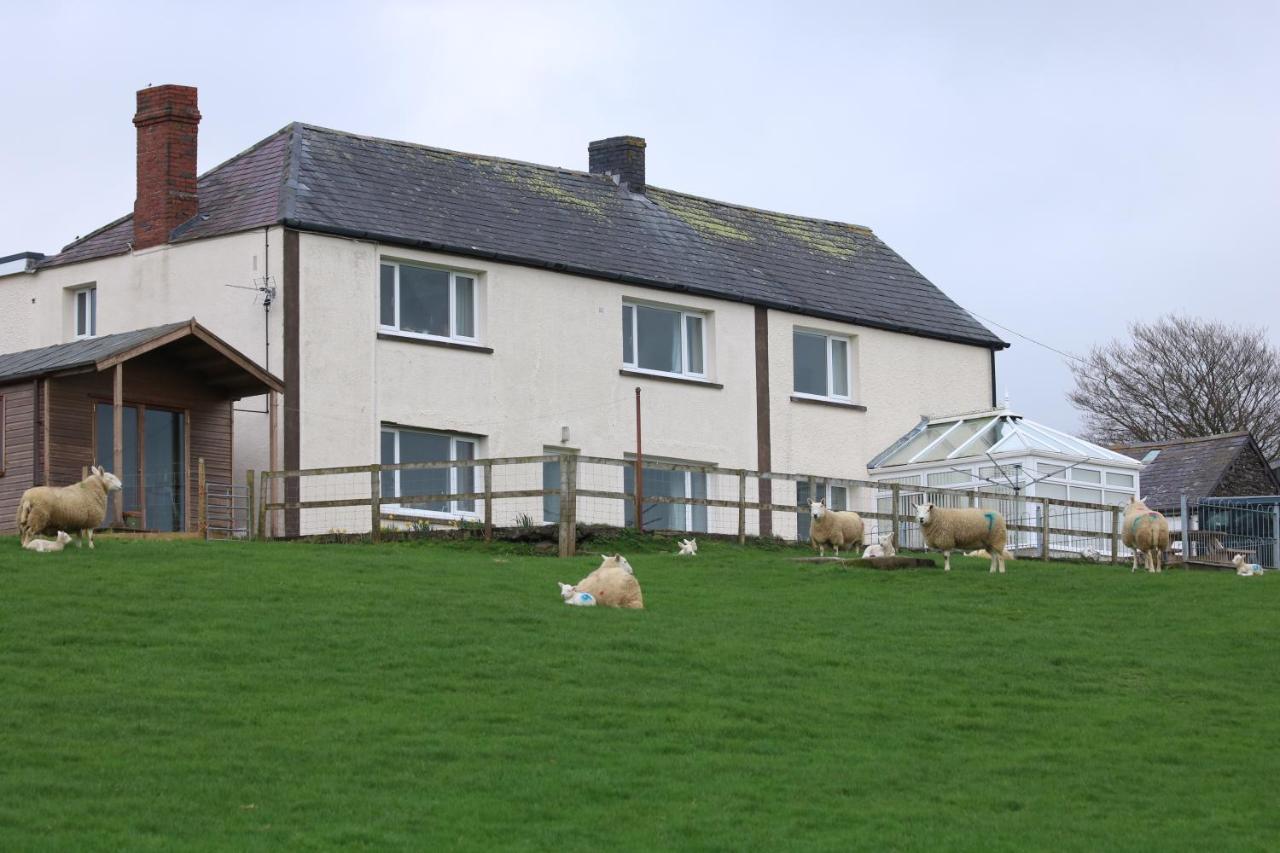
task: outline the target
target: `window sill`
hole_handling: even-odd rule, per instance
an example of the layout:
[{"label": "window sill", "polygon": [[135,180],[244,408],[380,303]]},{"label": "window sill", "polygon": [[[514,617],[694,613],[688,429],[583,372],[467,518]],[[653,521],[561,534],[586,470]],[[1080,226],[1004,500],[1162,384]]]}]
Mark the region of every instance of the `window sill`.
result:
[{"label": "window sill", "polygon": [[469,351],[490,354],[494,352],[492,348],[480,345],[453,341],[437,340],[384,332],[378,332],[377,336],[378,340],[384,340]]},{"label": "window sill", "polygon": [[716,389],[723,389],[724,385],[707,380],[673,375],[658,374],[624,368],[619,370],[619,375],[645,379],[650,379],[706,387]]},{"label": "window sill", "polygon": [[833,407],[863,412],[867,411],[867,407],[864,405],[841,401],[821,399],[792,395],[790,398],[791,402]]}]

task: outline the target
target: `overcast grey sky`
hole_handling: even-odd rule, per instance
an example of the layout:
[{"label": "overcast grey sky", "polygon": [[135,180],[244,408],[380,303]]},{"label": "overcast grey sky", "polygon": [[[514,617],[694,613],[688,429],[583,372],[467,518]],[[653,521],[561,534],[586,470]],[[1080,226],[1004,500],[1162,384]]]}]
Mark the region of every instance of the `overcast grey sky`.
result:
[{"label": "overcast grey sky", "polygon": [[[294,119],[360,133],[583,169],[588,140],[622,133],[647,137],[648,180],[656,185],[747,205],[867,225],[964,308],[1059,349],[1076,353],[1124,332],[1127,323],[1173,310],[1280,330],[1276,258],[1280,213],[1280,2],[724,3],[605,2],[491,3],[474,2],[138,4],[4,3],[6,45],[0,56],[4,133],[0,135],[0,256],[21,250],[49,251],[131,210],[134,191],[134,92],[147,84],[182,83],[200,88],[200,169],[205,171]],[[1071,379],[1061,357],[993,325],[1014,347],[999,356],[999,388],[1023,414],[1062,428],[1076,429],[1077,417],[1064,398]]]}]

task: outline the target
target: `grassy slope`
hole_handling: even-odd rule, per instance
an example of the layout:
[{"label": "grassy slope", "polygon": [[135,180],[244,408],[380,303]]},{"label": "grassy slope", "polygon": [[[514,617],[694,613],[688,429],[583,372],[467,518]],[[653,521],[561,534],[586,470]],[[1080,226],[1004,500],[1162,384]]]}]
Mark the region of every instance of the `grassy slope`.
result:
[{"label": "grassy slope", "polygon": [[0,538],[0,847],[251,848],[348,846],[549,849],[1079,849],[1265,849],[1280,833],[1274,774],[1280,762],[1279,578],[1176,572],[1154,577],[1111,568],[1013,563],[1006,577],[990,577],[980,561],[959,559],[956,571],[874,572],[789,563],[788,554],[707,543],[694,561],[628,548],[650,609],[632,612],[562,607],[553,582],[575,580],[595,565],[587,556],[568,562],[466,545],[335,546],[105,541],[94,554],[29,555]]}]

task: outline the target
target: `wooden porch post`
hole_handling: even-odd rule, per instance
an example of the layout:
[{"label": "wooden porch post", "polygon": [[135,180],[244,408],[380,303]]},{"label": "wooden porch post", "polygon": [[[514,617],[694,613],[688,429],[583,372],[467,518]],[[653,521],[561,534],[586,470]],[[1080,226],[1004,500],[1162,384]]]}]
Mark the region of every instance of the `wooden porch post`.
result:
[{"label": "wooden porch post", "polygon": [[[123,362],[115,364],[113,388],[113,446],[112,471],[122,482],[127,484],[128,479],[123,469]],[[123,490],[114,493],[113,508],[113,525],[123,525]]]}]

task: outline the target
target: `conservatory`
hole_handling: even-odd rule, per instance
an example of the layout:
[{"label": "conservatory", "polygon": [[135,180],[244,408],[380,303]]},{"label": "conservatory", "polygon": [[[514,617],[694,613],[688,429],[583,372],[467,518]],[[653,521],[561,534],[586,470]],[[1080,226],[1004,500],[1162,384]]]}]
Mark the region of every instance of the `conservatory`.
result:
[{"label": "conservatory", "polygon": [[[959,506],[978,505],[999,509],[1010,523],[1041,527],[1044,498],[1121,507],[1138,493],[1141,462],[1031,420],[1007,408],[925,419],[868,463],[869,478],[885,486],[878,492],[878,512],[892,512],[892,487],[897,484],[900,515],[911,518],[915,505],[926,500],[942,505]],[[1053,553],[1077,554],[1089,547],[1109,556],[1112,511],[1049,505],[1051,527],[1099,532],[1099,537],[1051,535],[1049,545]],[[1039,532],[1010,530],[1009,541],[1011,550],[1041,549]],[[913,523],[898,532],[903,547],[921,547],[923,543]],[[999,497],[977,497],[973,491]]]}]

